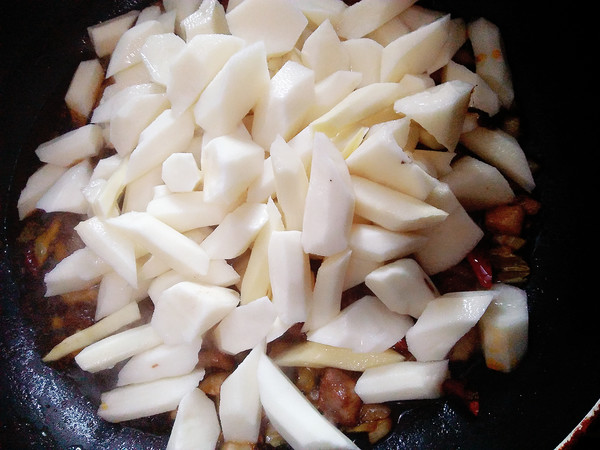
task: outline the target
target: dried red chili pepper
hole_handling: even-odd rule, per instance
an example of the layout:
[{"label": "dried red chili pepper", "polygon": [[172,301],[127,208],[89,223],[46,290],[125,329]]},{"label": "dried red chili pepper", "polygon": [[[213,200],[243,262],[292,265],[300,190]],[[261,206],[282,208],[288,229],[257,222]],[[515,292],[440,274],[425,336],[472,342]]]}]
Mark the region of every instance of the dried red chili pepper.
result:
[{"label": "dried red chili pepper", "polygon": [[491,288],[492,284],[492,268],[491,264],[489,260],[482,250],[476,248],[467,255],[467,259],[481,286],[485,289]]}]

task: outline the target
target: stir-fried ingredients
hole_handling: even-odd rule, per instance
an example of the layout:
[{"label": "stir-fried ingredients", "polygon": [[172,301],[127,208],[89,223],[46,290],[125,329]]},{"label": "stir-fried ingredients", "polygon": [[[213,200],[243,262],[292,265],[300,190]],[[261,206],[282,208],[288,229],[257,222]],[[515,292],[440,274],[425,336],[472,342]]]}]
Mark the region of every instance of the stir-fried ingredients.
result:
[{"label": "stir-fried ingredients", "polygon": [[81,62],[64,97],[73,119],[72,130],[39,145],[36,152],[42,164],[23,189],[18,205],[24,228],[20,238],[28,275],[44,281],[45,301],[56,307],[41,326],[51,336],[41,344],[45,362],[97,374],[112,373],[111,385],[103,386],[97,414],[106,420],[139,426],[142,419],[155,417],[170,430],[168,448],[247,448],[288,445],[294,448],[356,448],[359,434],[373,445],[394,429],[393,401],[456,398],[473,415],[479,414],[479,395],[453,373],[453,363],[481,358],[491,370],[511,372],[526,354],[528,322],[527,297],[522,285],[530,271],[522,250],[527,246],[527,228],[539,210],[532,171],[517,138],[513,87],[498,28],[484,18],[468,21],[406,1],[308,2],[291,0],[189,1],[166,0],[88,28],[97,58]]}]

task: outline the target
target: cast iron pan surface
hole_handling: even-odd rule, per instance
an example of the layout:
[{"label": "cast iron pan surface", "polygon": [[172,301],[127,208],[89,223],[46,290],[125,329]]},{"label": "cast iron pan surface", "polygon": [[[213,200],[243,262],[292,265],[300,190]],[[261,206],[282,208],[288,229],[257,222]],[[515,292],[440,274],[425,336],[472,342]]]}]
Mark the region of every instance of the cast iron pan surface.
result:
[{"label": "cast iron pan surface", "polygon": [[[540,165],[535,194],[542,204],[540,225],[532,241],[531,257],[532,275],[527,285],[530,305],[530,348],[521,366],[511,374],[501,374],[475,367],[471,375],[481,396],[480,416],[474,418],[450,400],[401,403],[397,409],[396,432],[377,447],[383,449],[555,449],[600,399],[600,372],[593,278],[588,277],[589,258],[597,256],[580,221],[586,219],[587,200],[582,193],[581,159],[575,160],[569,116],[586,117],[579,105],[566,102],[569,89],[578,89],[566,80],[569,64],[576,60],[573,29],[564,28],[571,22],[562,10],[526,9],[518,1],[482,2],[477,0],[429,1],[422,4],[466,18],[484,16],[500,26],[513,76],[517,101],[525,132],[520,141],[530,157]],[[1,10],[0,71],[1,188],[0,207],[2,243],[0,265],[0,449],[157,449],[165,447],[168,436],[153,435],[123,426],[106,423],[97,418],[94,396],[82,391],[74,379],[43,364],[34,344],[35,330],[21,312],[17,276],[19,269],[13,257],[17,221],[16,200],[26,181],[37,165],[32,151],[61,124],[62,99],[77,63],[92,56],[85,27],[149,2],[141,0],[28,0],[15,2]],[[597,433],[591,425],[587,434],[576,433],[578,449],[598,444]]]}]

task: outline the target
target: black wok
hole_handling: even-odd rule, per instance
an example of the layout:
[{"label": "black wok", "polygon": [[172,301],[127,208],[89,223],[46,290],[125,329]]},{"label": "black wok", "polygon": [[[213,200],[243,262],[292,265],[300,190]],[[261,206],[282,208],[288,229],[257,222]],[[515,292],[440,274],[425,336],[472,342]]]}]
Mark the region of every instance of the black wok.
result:
[{"label": "black wok", "polygon": [[[576,148],[575,132],[581,141],[593,134],[583,121],[594,116],[583,111],[586,93],[576,93],[589,81],[579,77],[576,86],[568,83],[569,70],[590,55],[577,54],[575,22],[563,10],[524,9],[524,1],[484,2],[476,0],[453,0],[421,3],[463,17],[485,16],[499,25],[503,34],[525,132],[521,141],[529,156],[539,164],[536,194],[543,204],[541,225],[533,242],[531,256],[532,274],[527,285],[530,301],[530,349],[521,366],[509,375],[479,369],[475,377],[481,400],[481,413],[475,418],[450,401],[411,402],[398,406],[398,429],[379,448],[418,449],[555,449],[583,419],[600,397],[600,367],[596,326],[594,285],[590,270],[597,255],[583,224],[593,219],[584,184],[584,167],[594,161],[585,159],[597,149]],[[85,27],[149,2],[143,0],[24,0],[11,2],[0,10],[1,29],[0,90],[0,208],[2,245],[0,251],[0,449],[112,449],[163,448],[167,438],[100,421],[95,414],[97,404],[80,390],[74,380],[43,364],[33,343],[35,330],[20,311],[16,264],[13,258],[17,218],[15,202],[28,176],[35,170],[34,148],[59,127],[62,98],[78,61],[91,56]],[[586,433],[578,432],[563,448],[589,448],[600,443],[593,422]],[[568,119],[576,116],[578,129]],[[575,101],[568,99],[575,92]]]}]

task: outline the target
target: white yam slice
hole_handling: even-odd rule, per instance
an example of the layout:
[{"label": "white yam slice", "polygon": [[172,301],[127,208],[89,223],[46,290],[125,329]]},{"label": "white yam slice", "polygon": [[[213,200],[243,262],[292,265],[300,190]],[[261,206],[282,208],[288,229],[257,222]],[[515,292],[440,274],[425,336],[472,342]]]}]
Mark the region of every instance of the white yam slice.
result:
[{"label": "white yam slice", "polygon": [[253,139],[267,150],[278,135],[287,141],[298,132],[304,123],[306,117],[314,103],[315,97],[314,87],[315,83],[314,71],[297,62],[290,60],[272,77],[267,92],[260,98],[255,106],[251,131]]},{"label": "white yam slice", "polygon": [[147,38],[152,35],[164,33],[163,25],[158,20],[150,20],[133,26],[125,31],[118,41],[111,55],[105,76],[110,78],[117,73],[134,65],[142,62],[141,49]]},{"label": "white yam slice", "polygon": [[417,199],[361,177],[352,176],[352,181],[356,198],[355,213],[359,216],[371,221],[391,231],[412,231],[432,226],[444,221],[448,215],[446,212]]},{"label": "white yam slice", "polygon": [[98,59],[92,59],[80,62],[72,78],[65,96],[65,102],[73,117],[78,121],[85,123],[89,117],[99,95],[101,86],[104,79],[104,70]]},{"label": "white yam slice", "polygon": [[426,242],[427,238],[419,233],[413,232],[399,232],[391,231],[377,225],[356,223],[352,225],[349,241],[349,246],[353,253],[357,257],[371,260],[382,263],[394,259],[408,256],[422,246]]},{"label": "white yam slice", "polygon": [[180,152],[171,154],[162,164],[162,178],[170,192],[174,193],[181,192],[190,192],[196,189],[202,178],[201,172],[197,165],[194,154]]},{"label": "white yam slice", "polygon": [[515,198],[515,194],[507,181],[498,169],[478,159],[466,155],[452,163],[452,170],[447,174],[439,179],[440,181],[448,184],[450,188],[467,211],[486,209],[496,206],[509,203]]},{"label": "white yam slice", "polygon": [[466,291],[445,294],[429,302],[415,324],[406,334],[406,340],[409,352],[419,361],[437,361],[445,359],[451,349],[461,337],[475,325],[484,313],[496,294],[490,291]]},{"label": "white yam slice", "polygon": [[200,450],[210,450],[216,447],[221,431],[221,429],[215,404],[200,388],[194,388],[184,395],[178,405],[175,419],[167,445],[166,450],[181,450],[189,448],[194,448]]},{"label": "white yam slice", "polygon": [[108,220],[110,226],[115,228],[128,238],[132,240],[152,254],[160,257],[173,269],[185,275],[194,276],[207,274],[209,266],[209,257],[199,244],[165,224],[148,213],[142,212],[129,212]]},{"label": "white yam slice", "polygon": [[285,231],[274,231],[271,235],[268,250],[268,262],[273,304],[276,308],[280,319],[288,326],[298,322],[304,322],[307,317],[307,310],[312,291],[310,267],[308,255],[302,249],[302,232],[295,230],[287,230]]},{"label": "white yam slice", "polygon": [[322,133],[315,133],[313,155],[309,182],[305,204],[302,229],[302,243],[305,253],[328,256],[341,252],[347,247],[349,235],[353,217],[355,198],[351,178],[344,160],[340,153],[326,135]]},{"label": "white yam slice", "polygon": [[232,132],[266,92],[269,86],[269,75],[264,44],[259,42],[242,49],[234,54],[230,58],[203,91],[194,106],[194,115],[196,123],[203,129],[216,135],[225,134]]},{"label": "white yam slice", "polygon": [[216,227],[214,231],[203,240],[200,246],[212,260],[217,259],[232,259],[239,256],[249,248],[260,231],[269,219],[267,209],[267,205],[262,203],[244,203],[233,211],[225,216],[222,222]]},{"label": "white yam slice", "polygon": [[120,422],[154,415],[175,410],[184,396],[195,389],[204,375],[204,370],[197,370],[189,374],[178,377],[166,378],[150,382],[118,387],[101,395],[101,403],[97,413],[100,417],[109,422]]},{"label": "white yam slice", "polygon": [[171,62],[170,69],[170,74],[167,85],[167,95],[171,103],[173,111],[177,114],[181,114],[196,102],[201,93],[233,54],[241,49],[244,44],[243,40],[235,36],[220,34],[199,34],[190,40]]},{"label": "white yam slice", "polygon": [[285,142],[280,135],[273,142],[270,148],[270,155],[275,185],[275,191],[279,207],[281,208],[286,230],[302,230],[302,225],[306,200],[306,196],[309,188],[309,183],[305,168],[298,154],[289,144]]},{"label": "white yam slice", "polygon": [[459,80],[453,80],[430,88],[426,90],[401,99],[394,103],[394,110],[405,115],[419,124],[440,144],[450,151],[454,151],[461,134],[469,103],[473,85]]},{"label": "white yam slice", "polygon": [[119,371],[118,375],[117,386],[122,386],[152,381],[164,378],[189,374],[193,371],[198,362],[198,354],[201,344],[201,339],[196,342],[176,345],[162,344],[138,354],[129,359],[126,363]]},{"label": "white yam slice", "polygon": [[44,362],[55,361],[71,353],[84,348],[116,332],[122,328],[135,322],[141,318],[140,310],[137,303],[129,303],[129,304],[98,321],[92,325],[69,336],[54,347],[48,354],[43,357]]},{"label": "white yam slice", "polygon": [[217,0],[203,0],[196,10],[181,20],[180,25],[180,32],[182,37],[188,42],[195,36],[199,34],[229,34],[229,29],[225,15],[225,10],[222,3]]},{"label": "white yam slice", "polygon": [[148,204],[146,210],[148,213],[180,232],[185,232],[194,229],[209,226],[218,225],[232,209],[232,206],[224,203],[208,202],[204,200],[205,195],[203,191],[172,193],[152,199]]},{"label": "white yam slice", "polygon": [[501,104],[497,94],[480,75],[472,71],[468,67],[450,60],[442,70],[442,81],[445,82],[453,80],[461,80],[474,86],[469,103],[469,107],[475,108],[485,112],[493,117],[501,108]]},{"label": "white yam slice", "polygon": [[99,281],[103,275],[111,270],[111,266],[99,257],[93,251],[86,247],[83,247],[64,258],[51,270],[44,277],[44,281],[46,288],[45,297],[72,292],[90,287]]},{"label": "white yam slice", "polygon": [[319,328],[335,318],[340,313],[344,278],[349,264],[352,251],[348,249],[336,254],[324,258],[320,265],[316,276],[312,299],[309,305],[308,316],[303,328],[303,332]]},{"label": "white yam slice", "polygon": [[372,32],[414,4],[416,0],[399,0],[391,2],[387,0],[360,0],[342,11],[340,15],[336,18],[335,25],[338,33],[343,39],[360,38]]},{"label": "white yam slice", "polygon": [[260,402],[257,373],[258,363],[265,350],[264,343],[258,343],[230,375],[225,380],[220,387],[219,406],[219,416],[224,440],[230,442],[243,442],[256,443],[260,432],[262,413],[262,406]]},{"label": "white yam slice", "polygon": [[369,273],[365,279],[365,284],[390,310],[400,314],[407,314],[416,318],[420,316],[428,303],[434,299],[439,293],[429,277],[412,258],[402,258],[385,265]]},{"label": "white yam slice", "polygon": [[185,41],[180,37],[174,33],[164,33],[160,34],[152,35],[147,38],[140,51],[143,62],[151,78],[154,82],[164,86],[168,85],[170,74],[170,66],[172,62],[185,45]]},{"label": "white yam slice", "polygon": [[97,125],[93,124],[89,124],[70,131],[42,144],[38,146],[35,152],[40,161],[64,167],[69,167],[86,158],[97,155],[100,150],[104,145],[104,140],[101,128]]},{"label": "white yam slice", "polygon": [[166,109],[141,132],[138,143],[130,156],[126,179],[128,183],[143,175],[155,167],[161,165],[167,157],[174,153],[186,151],[193,139],[195,126],[191,111],[183,113],[178,116],[170,109]]},{"label": "white yam slice", "polygon": [[257,372],[259,395],[261,403],[266,414],[272,424],[290,446],[294,448],[317,448],[358,449],[356,445],[320,413],[273,362],[268,356],[262,354],[258,363]]},{"label": "white yam slice", "polygon": [[261,342],[263,342],[267,334],[277,317],[277,313],[273,304],[269,298],[265,296],[250,302],[244,305],[241,305],[230,311],[220,322],[214,330],[214,337],[216,344],[221,351],[234,355],[246,350],[252,349]]},{"label": "white yam slice", "polygon": [[248,44],[260,41],[264,42],[268,56],[278,56],[291,51],[309,22],[299,8],[290,0],[279,1],[275,0],[245,0],[231,10],[226,12],[226,18],[231,34],[240,37]]},{"label": "white yam slice", "polygon": [[381,82],[399,82],[405,74],[419,74],[429,71],[434,64],[449,35],[450,16],[446,15],[431,23],[402,36],[385,46],[382,52],[381,67]]},{"label": "white yam slice", "polygon": [[373,296],[365,296],[344,309],[331,321],[319,328],[311,331],[307,335],[307,339],[313,342],[345,348],[349,348],[358,353],[381,352],[391,347],[405,336],[406,332],[413,326],[414,320],[407,315],[403,315],[392,312],[378,299]]},{"label": "white yam slice", "polygon": [[514,90],[512,80],[512,76],[504,55],[504,46],[501,34],[498,26],[484,18],[479,18],[467,24],[468,35],[475,55],[476,73],[482,77],[498,95],[502,105],[506,108],[510,108],[514,99]]},{"label": "white yam slice", "polygon": [[66,167],[59,166],[52,164],[43,164],[40,168],[35,171],[28,179],[25,186],[21,192],[18,199],[17,206],[19,214],[19,219],[22,220],[35,210],[38,201],[53,184],[67,171]]},{"label": "white yam slice", "polygon": [[355,391],[365,403],[377,403],[391,401],[426,399],[434,399],[442,396],[442,382],[449,377],[448,360],[428,362],[408,361],[385,365],[368,369],[360,376],[355,387]]},{"label": "white yam slice", "polygon": [[346,49],[342,44],[331,23],[329,20],[324,20],[308,37],[302,47],[301,56],[303,64],[313,70],[315,75],[315,82],[319,82],[327,77],[337,71],[350,69],[350,60],[349,55]]},{"label": "white yam slice", "polygon": [[525,154],[517,139],[501,129],[490,129],[483,127],[478,127],[467,133],[461,135],[460,142],[480,158],[494,166],[510,179],[519,185],[528,192],[532,192],[535,187],[535,182]]},{"label": "white yam slice", "polygon": [[87,31],[97,56],[101,58],[112,53],[122,35],[134,24],[140,12],[137,10],[133,10],[100,23],[88,27]]},{"label": "white yam slice", "polygon": [[482,340],[482,345],[487,367],[504,372],[510,372],[521,362],[527,350],[529,319],[528,315],[527,292],[519,287],[498,283],[492,286],[492,290],[497,294],[481,319],[479,323]]},{"label": "white yam slice", "polygon": [[81,369],[93,373],[114,367],[117,363],[156,346],[162,343],[160,336],[150,324],[144,324],[136,327],[128,329],[104,338],[87,346],[76,355],[75,361]]},{"label": "white yam slice", "polygon": [[381,56],[384,47],[374,39],[366,38],[355,38],[342,41],[342,44],[348,54],[350,61],[350,71],[362,74],[358,87],[362,87],[374,83],[379,82],[381,78],[380,72]]},{"label": "white yam slice", "polygon": [[239,304],[239,295],[232,289],[186,281],[181,281],[166,289],[160,294],[151,320],[151,324],[166,344],[175,344],[190,343],[201,337],[205,332],[216,324]]}]

